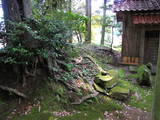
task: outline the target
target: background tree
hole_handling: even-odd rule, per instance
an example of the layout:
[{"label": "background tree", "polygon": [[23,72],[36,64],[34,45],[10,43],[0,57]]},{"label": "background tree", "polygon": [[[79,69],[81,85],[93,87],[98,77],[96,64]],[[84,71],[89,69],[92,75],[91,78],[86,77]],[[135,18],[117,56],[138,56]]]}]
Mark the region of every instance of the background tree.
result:
[{"label": "background tree", "polygon": [[104,45],[105,38],[105,34],[106,20],[106,15],[107,5],[106,7],[107,0],[104,0],[103,12],[103,16],[102,20],[103,18],[102,23],[102,28],[101,35],[102,33],[101,40],[101,45]]},{"label": "background tree", "polygon": [[[72,10],[72,0],[68,0],[68,10],[71,14]],[[71,35],[70,39],[69,37],[69,42],[72,43],[73,41],[72,35],[73,33],[72,29],[70,27],[70,31],[69,31]],[[72,21],[68,21],[70,22]],[[71,24],[73,23],[69,23]]]},{"label": "background tree", "polygon": [[88,18],[89,19],[86,23],[86,32],[87,30],[86,35],[85,42],[87,43],[91,43],[91,0],[86,0],[86,15]]}]

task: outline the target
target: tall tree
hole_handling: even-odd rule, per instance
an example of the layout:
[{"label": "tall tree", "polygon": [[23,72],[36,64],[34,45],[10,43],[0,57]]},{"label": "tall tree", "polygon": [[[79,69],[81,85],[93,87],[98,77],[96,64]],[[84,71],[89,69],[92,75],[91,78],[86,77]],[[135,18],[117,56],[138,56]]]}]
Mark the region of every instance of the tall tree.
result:
[{"label": "tall tree", "polygon": [[[72,12],[72,0],[68,0],[68,11],[71,12]],[[69,42],[72,43],[73,42],[72,37],[72,33],[74,32],[70,29],[69,31],[71,35],[69,39]],[[70,26],[72,24],[70,21]]]},{"label": "tall tree", "polygon": [[[8,24],[8,20],[14,22],[19,22],[24,20],[24,18],[29,18],[32,14],[31,5],[31,1],[29,0],[22,0],[24,1],[20,0],[2,0],[2,4],[4,15],[4,17],[6,29],[7,32],[10,29],[12,29],[10,25]],[[7,41],[7,45],[11,45],[12,44],[10,40],[5,40]]]},{"label": "tall tree", "polygon": [[24,17],[26,18],[30,18],[32,15],[32,5],[31,0],[23,0],[23,5]]},{"label": "tall tree", "polygon": [[18,22],[23,20],[24,18],[28,18],[32,15],[31,2],[30,0],[2,0],[2,5],[4,13],[4,18],[5,20],[9,20],[14,22]]},{"label": "tall tree", "polygon": [[86,23],[86,32],[87,30],[86,35],[85,42],[87,43],[91,43],[91,0],[86,0],[86,15],[89,19]]},{"label": "tall tree", "polygon": [[160,100],[159,102],[160,98],[160,90],[159,92],[160,88],[160,46],[159,44],[158,56],[157,69],[155,82],[154,91],[154,100],[152,114],[152,119],[155,120],[160,120]]},{"label": "tall tree", "polygon": [[103,11],[103,18],[102,25],[102,29],[101,34],[102,32],[101,41],[101,45],[104,45],[105,38],[105,34],[106,20],[106,13],[107,5],[106,7],[107,0],[104,0]]},{"label": "tall tree", "polygon": [[72,0],[68,0],[68,11],[71,12],[72,12]]},{"label": "tall tree", "polygon": [[[4,19],[5,21],[6,31],[10,32],[8,31],[12,30],[13,26],[14,25],[8,24],[10,23],[7,21],[11,21],[15,23],[21,22],[25,20],[25,18],[30,18],[32,14],[31,3],[31,1],[29,0],[2,0],[2,4],[4,15]],[[17,75],[18,76],[19,74],[23,74],[22,76],[23,82],[23,86],[27,85],[26,84],[26,78],[24,77],[25,73],[25,72],[20,73],[20,72],[17,71],[21,71],[21,68],[25,68],[25,65],[20,66],[22,67],[18,66],[15,66],[15,69],[13,69],[13,73],[14,71]],[[21,38],[21,42],[19,43],[24,43],[22,42],[25,38],[25,40],[32,40],[32,36],[26,31],[25,32],[18,36]],[[7,46],[11,46],[10,47],[14,46],[14,43],[13,39],[8,39],[6,40]],[[32,42],[28,42],[29,44],[25,46],[30,47],[32,44]],[[18,29],[17,27],[16,30]]]},{"label": "tall tree", "polygon": [[18,21],[16,22],[21,21],[21,14],[19,10],[21,8],[19,8],[17,0],[11,1],[13,0],[2,0],[2,5],[4,13],[4,18],[5,20]]}]

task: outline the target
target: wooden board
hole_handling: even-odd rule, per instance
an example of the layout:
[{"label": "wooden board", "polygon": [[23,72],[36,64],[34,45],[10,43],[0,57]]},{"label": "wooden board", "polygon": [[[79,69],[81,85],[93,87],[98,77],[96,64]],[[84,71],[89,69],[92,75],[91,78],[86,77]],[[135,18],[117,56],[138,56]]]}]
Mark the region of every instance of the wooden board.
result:
[{"label": "wooden board", "polygon": [[132,65],[139,65],[140,61],[140,58],[136,57],[122,57],[122,58],[121,64]]}]

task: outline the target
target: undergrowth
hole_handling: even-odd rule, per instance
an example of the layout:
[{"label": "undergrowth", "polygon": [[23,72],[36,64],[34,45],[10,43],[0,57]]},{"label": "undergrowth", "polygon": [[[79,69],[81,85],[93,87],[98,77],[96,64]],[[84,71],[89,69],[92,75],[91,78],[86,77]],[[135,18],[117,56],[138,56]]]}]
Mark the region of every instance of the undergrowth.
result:
[{"label": "undergrowth", "polygon": [[[79,93],[74,92],[70,92],[70,91],[65,85],[60,82],[60,80],[67,81],[72,79],[73,81],[77,76],[78,75],[71,70],[75,68],[76,68],[80,69],[79,66],[77,66],[71,63],[70,63],[66,66],[68,66],[68,72],[64,72],[62,76],[60,77],[58,81],[51,79],[43,87],[38,90],[32,95],[34,100],[39,103],[37,106],[33,106],[32,110],[25,115],[10,115],[11,118],[12,116],[12,120],[103,120],[105,116],[104,117],[104,112],[106,111],[111,112],[117,110],[122,111],[123,107],[122,103],[114,100],[107,97],[104,97],[104,95],[100,95],[94,98],[89,99],[79,105],[71,105],[71,101],[75,101],[78,97],[78,99],[86,94],[85,92],[79,91]],[[119,79],[118,82],[119,86],[123,88],[130,89],[132,94],[130,101],[125,103],[130,105],[147,111],[151,111],[152,99],[153,95],[152,90],[151,88],[143,88],[140,86],[131,82],[126,80],[128,76],[125,71],[126,70],[120,69],[118,71],[118,75]],[[65,116],[55,116],[53,113],[58,111],[59,112],[63,111],[74,112],[73,114]],[[86,71],[90,68],[81,69],[81,70],[83,76],[91,75],[89,71]],[[74,54],[69,54],[73,57],[71,58],[79,57],[79,51],[75,50]],[[105,66],[102,62],[101,64]],[[135,95],[138,94],[138,96]]]},{"label": "undergrowth", "polygon": [[[128,104],[135,107],[140,108],[147,111],[151,111],[152,106],[153,94],[153,89],[148,87],[143,87],[135,83],[133,83],[130,81],[124,80],[127,79],[128,79],[128,76],[125,71],[121,69],[120,71],[119,69],[119,78],[122,80],[119,80],[120,87],[121,85],[124,88],[130,89],[132,93],[132,94],[131,98]],[[130,79],[131,75],[129,75],[129,77]]]},{"label": "undergrowth", "polygon": [[[103,120],[104,116],[104,112],[107,111],[122,110],[123,107],[122,106],[119,102],[111,100],[110,100],[103,102],[96,98],[88,100],[85,102],[79,105],[71,105],[68,97],[67,90],[63,85],[54,83],[52,86],[54,88],[47,89],[49,88],[44,88],[40,90],[39,91],[36,96],[37,97],[39,97],[36,99],[40,99],[40,105],[32,108],[32,110],[26,115],[20,116],[18,115],[17,117],[13,116],[12,120],[31,120],[29,119],[36,120],[94,120],[101,119]],[[72,115],[62,117],[58,117],[53,115],[53,112],[58,111],[65,111],[63,110],[73,112],[73,111],[77,111],[78,112]]]}]

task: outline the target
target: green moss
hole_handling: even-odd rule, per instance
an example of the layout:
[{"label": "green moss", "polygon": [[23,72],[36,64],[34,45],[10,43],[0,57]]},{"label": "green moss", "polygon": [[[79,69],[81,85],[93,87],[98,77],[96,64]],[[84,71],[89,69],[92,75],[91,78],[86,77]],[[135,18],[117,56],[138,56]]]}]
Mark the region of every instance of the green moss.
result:
[{"label": "green moss", "polygon": [[6,119],[6,115],[7,117],[10,113],[11,112],[9,111],[14,109],[16,105],[14,104],[10,104],[8,103],[4,100],[0,98],[0,120],[2,120]]},{"label": "green moss", "polygon": [[[63,111],[66,109],[64,108],[59,108],[55,109],[53,108],[54,106],[50,108],[48,105],[49,103],[51,104],[54,102],[49,100],[51,99],[43,101],[42,109],[40,113],[38,110],[38,107],[33,108],[30,114],[23,116],[18,116],[13,118],[13,120],[93,120],[104,119],[104,115],[103,115],[105,111],[106,111],[122,110],[123,109],[122,105],[117,102],[118,101],[109,100],[109,98],[106,102],[96,103],[98,102],[88,103],[84,102],[83,104],[71,106],[71,105],[69,106],[71,111],[77,111],[79,112],[70,116],[61,117],[57,117],[53,116],[52,112],[55,111]],[[61,106],[60,102],[59,104],[58,102],[57,105]],[[48,107],[44,108],[44,106],[45,105]],[[46,96],[47,98],[45,99],[48,99],[49,95],[48,97]]]},{"label": "green moss", "polygon": [[51,117],[49,116],[53,116],[49,113],[44,113],[41,112],[37,113],[32,113],[28,115],[16,118],[11,119],[13,120],[47,120]]},{"label": "green moss", "polygon": [[39,108],[37,107],[33,107],[29,114],[21,116],[17,115],[19,116],[15,116],[14,115],[13,120],[48,120],[52,115],[53,117],[52,112],[55,111],[60,111],[66,109],[63,107],[67,107],[68,106],[67,104],[68,100],[67,98],[67,94],[65,94],[65,90],[66,90],[63,85],[62,85],[58,83],[53,83],[55,84],[50,84],[51,86],[47,87],[49,86],[44,86],[44,88],[42,88],[37,91],[33,94],[35,96],[31,99],[36,99],[40,100],[40,111],[39,113]]},{"label": "green moss", "polygon": [[95,82],[97,85],[105,90],[108,88],[111,88],[117,83],[118,77],[117,78],[118,75],[116,70],[109,70],[105,72],[110,73],[106,75],[102,75],[102,73],[99,73],[96,77]]},{"label": "green moss", "polygon": [[106,91],[102,88],[96,84],[95,83],[93,84],[95,89],[99,92],[104,93],[106,93]]},{"label": "green moss", "polygon": [[[119,86],[120,86],[124,88],[130,89],[131,90],[133,94],[128,104],[130,104],[130,105],[135,107],[140,108],[147,111],[151,111],[153,98],[153,90],[150,88],[143,88],[138,85],[134,84],[131,83],[131,82],[123,80],[119,80],[118,82]],[[134,94],[134,93],[138,93],[140,97],[140,100],[137,100],[137,98]]]},{"label": "green moss", "polygon": [[112,101],[108,101],[100,104],[101,103],[94,103],[89,105],[87,104],[83,104],[76,106],[74,106],[75,111],[76,110],[81,112],[76,114],[75,114],[71,116],[68,116],[57,119],[60,120],[96,120],[101,119],[103,120],[104,118],[104,112],[107,111],[111,112],[112,111],[117,110],[121,110],[123,109],[122,104],[121,106],[118,102],[111,100]]},{"label": "green moss", "polygon": [[136,100],[138,99],[134,96],[132,96],[131,101],[129,103],[130,105],[135,107],[140,108],[147,111],[151,111],[152,107],[153,95],[153,91],[150,89],[141,88],[135,87],[137,88],[133,89],[135,93],[136,91],[140,96],[141,97],[140,100]]},{"label": "green moss", "polygon": [[96,77],[101,80],[105,82],[111,81],[113,78],[111,75],[102,75],[100,72]]},{"label": "green moss", "polygon": [[111,95],[113,93],[121,93],[124,94],[122,93],[127,94],[131,91],[128,89],[124,88],[117,86],[118,87],[114,87],[111,91]]}]

